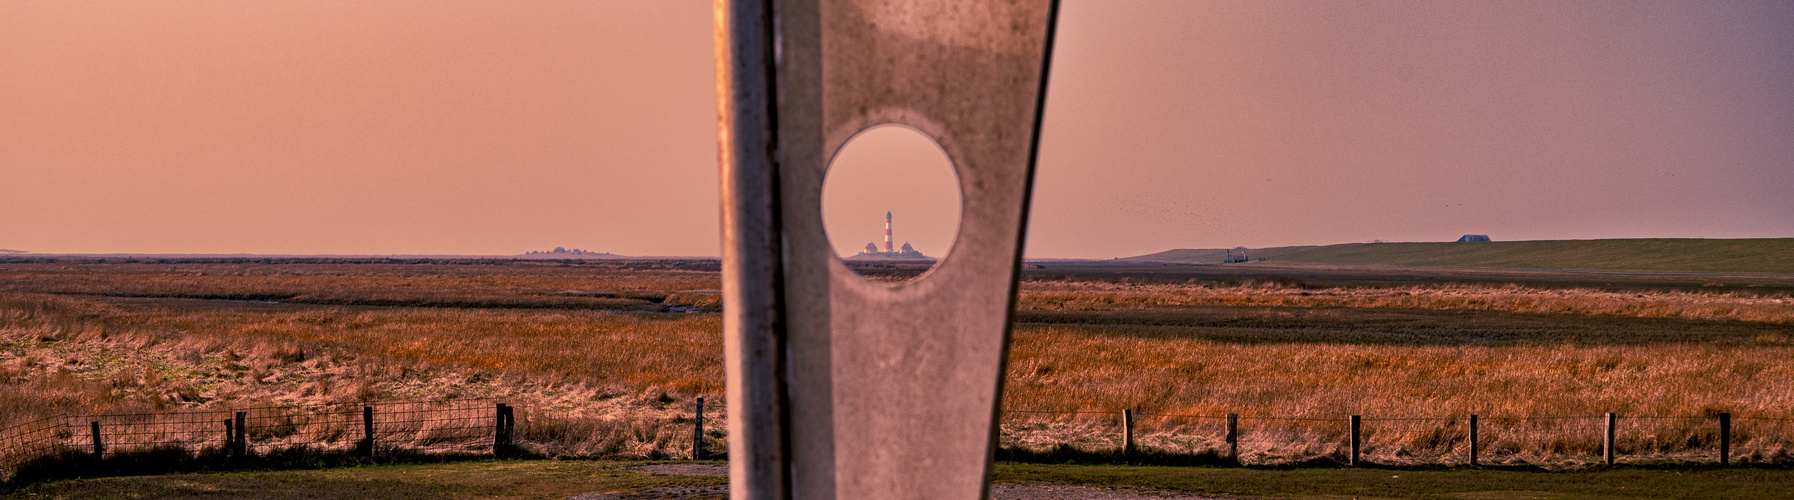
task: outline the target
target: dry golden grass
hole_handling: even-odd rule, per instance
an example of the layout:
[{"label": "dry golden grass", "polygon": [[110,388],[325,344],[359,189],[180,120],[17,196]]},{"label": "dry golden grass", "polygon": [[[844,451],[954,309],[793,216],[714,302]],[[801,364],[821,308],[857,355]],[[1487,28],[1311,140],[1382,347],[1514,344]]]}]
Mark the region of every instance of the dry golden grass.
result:
[{"label": "dry golden grass", "polygon": [[[1784,295],[1686,291],[1613,291],[1465,285],[1309,289],[1276,283],[1145,285],[1073,280],[1024,282],[1005,395],[1005,408],[1082,414],[1009,414],[1004,421],[1004,446],[1038,449],[1067,444],[1099,451],[1119,445],[1115,414],[1124,407],[1140,411],[1143,446],[1184,453],[1222,450],[1220,414],[1239,413],[1247,461],[1278,462],[1338,454],[1347,414],[1365,414],[1369,458],[1387,462],[1456,461],[1464,449],[1463,421],[1471,412],[1484,416],[1485,459],[1550,464],[1581,464],[1598,451],[1598,420],[1542,417],[1627,414],[1621,451],[1643,457],[1682,457],[1710,453],[1715,415],[1794,417],[1794,301]],[[719,315],[653,313],[673,305],[714,311],[716,274],[702,269],[603,264],[92,264],[49,263],[0,267],[0,425],[57,414],[234,407],[273,404],[349,406],[380,399],[440,400],[497,397],[522,407],[525,439],[546,453],[634,457],[681,456],[689,449],[686,415],[693,397],[708,394],[717,419],[722,382]],[[1736,454],[1756,460],[1787,460],[1794,424],[1740,418]]]},{"label": "dry golden grass", "polygon": [[1781,324],[1794,323],[1794,297],[1731,292],[1709,293],[1682,291],[1616,292],[1591,289],[1544,289],[1512,285],[1498,286],[1454,284],[1381,288],[1342,288],[1310,289],[1288,286],[1276,281],[1256,282],[1233,286],[1206,284],[1174,285],[1071,281],[1029,281],[1024,284],[1018,308],[1025,310],[1110,310],[1156,306],[1259,306],[1377,308],[1493,311],[1525,313],[1616,316],[1758,322]]},{"label": "dry golden grass", "polygon": [[[607,312],[552,311],[531,314],[509,309],[436,309],[266,305],[213,307],[202,301],[155,299],[81,299],[11,293],[0,300],[0,427],[61,415],[191,411],[227,412],[236,408],[286,406],[329,412],[355,412],[363,403],[390,400],[450,401],[480,398],[517,405],[523,448],[542,454],[654,458],[689,454],[689,399],[695,395],[720,392],[720,342],[716,315],[626,314]],[[306,432],[354,428],[353,421],[331,422]],[[426,429],[416,429],[413,444],[432,442]],[[489,424],[472,428],[490,439]],[[726,422],[711,404],[717,428]],[[140,423],[167,430],[167,423]]]},{"label": "dry golden grass", "polygon": [[[1367,420],[1365,431],[1371,459],[1388,462],[1463,461],[1467,415],[1482,416],[1485,460],[1582,463],[1599,453],[1599,417],[1607,411],[1627,416],[1619,446],[1623,453],[1655,458],[1717,454],[1715,415],[1794,418],[1794,307],[1794,299],[1776,294],[1572,289],[1459,285],[1308,289],[1270,280],[1232,286],[1060,281],[1025,282],[1019,307],[1034,324],[1019,325],[1012,344],[1005,407],[1065,414],[1010,414],[1004,443],[1039,450],[1065,443],[1088,449],[1119,448],[1118,412],[1125,407],[1142,412],[1140,441],[1151,448],[1189,452],[1225,450],[1223,414],[1239,413],[1245,435],[1241,450],[1247,461],[1274,462],[1341,454],[1348,415],[1416,420]],[[1738,455],[1757,460],[1787,460],[1794,447],[1794,421],[1739,419]]]},{"label": "dry golden grass", "polygon": [[[1483,346],[1239,345],[1169,336],[1153,338],[1105,327],[1023,327],[1013,339],[1005,408],[1057,412],[1100,412],[1084,416],[1011,415],[1015,426],[1056,424],[1064,429],[1039,428],[1037,436],[1014,436],[1013,443],[1038,447],[1065,441],[1096,448],[1119,445],[1114,423],[1121,408],[1150,414],[1216,417],[1239,413],[1251,439],[1287,440],[1280,449],[1272,444],[1246,447],[1271,461],[1333,452],[1344,434],[1346,417],[1436,419],[1425,423],[1373,423],[1370,432],[1383,431],[1372,457],[1389,460],[1405,455],[1463,451],[1463,423],[1471,413],[1486,417],[1596,417],[1610,411],[1629,416],[1711,417],[1722,411],[1742,416],[1789,417],[1794,404],[1794,346],[1754,347],[1689,345],[1579,347],[1559,345]],[[1518,460],[1537,462],[1589,457],[1599,449],[1596,418],[1485,421],[1485,425],[1516,426],[1515,430],[1484,427],[1489,447]],[[1146,443],[1190,451],[1221,449],[1220,418],[1141,418]],[[1630,454],[1711,453],[1716,427],[1708,420],[1677,421],[1691,432],[1669,433],[1631,445]],[[1794,448],[1794,435],[1785,423],[1753,422],[1753,440],[1741,435],[1740,448],[1764,459],[1784,457]],[[1193,433],[1208,440],[1180,445],[1170,441]],[[1444,430],[1444,439],[1426,435]]]}]

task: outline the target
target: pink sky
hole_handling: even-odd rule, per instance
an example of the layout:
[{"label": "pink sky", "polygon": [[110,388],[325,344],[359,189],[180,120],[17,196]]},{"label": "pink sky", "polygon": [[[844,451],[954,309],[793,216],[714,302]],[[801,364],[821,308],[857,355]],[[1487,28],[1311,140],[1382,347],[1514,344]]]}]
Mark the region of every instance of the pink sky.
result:
[{"label": "pink sky", "polygon": [[[1027,253],[1033,257],[1112,257],[1176,248],[1451,240],[1467,232],[1500,240],[1635,237],[1794,237],[1794,2],[1237,2],[1064,0]],[[0,3],[0,249],[54,252],[349,254],[513,254],[561,246],[636,255],[718,254],[715,106],[709,2],[543,1],[10,1]],[[864,170],[894,177],[844,183],[839,199],[868,200],[854,209],[883,214],[881,196],[919,205],[899,214],[899,240],[949,242],[952,217],[928,215],[953,202],[951,183],[906,194],[886,192],[933,176],[902,157],[917,149],[895,139],[866,146]],[[853,230],[839,246],[857,248],[883,233],[881,217]]]}]

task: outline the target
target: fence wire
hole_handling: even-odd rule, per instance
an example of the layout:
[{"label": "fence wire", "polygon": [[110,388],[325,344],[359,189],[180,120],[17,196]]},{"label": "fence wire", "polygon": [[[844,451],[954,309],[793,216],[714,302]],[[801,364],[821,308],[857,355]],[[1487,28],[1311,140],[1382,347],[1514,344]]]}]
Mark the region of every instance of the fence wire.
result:
[{"label": "fence wire", "polygon": [[1786,463],[1794,460],[1794,418],[1784,418],[1743,416],[1733,418],[1731,438],[1732,442],[1731,446],[1734,459],[1744,463]]},{"label": "fence wire", "polygon": [[[233,452],[233,444],[249,454],[301,448],[323,451],[380,450],[406,450],[429,453],[456,452],[493,452],[500,427],[496,400],[476,399],[437,402],[415,401],[384,402],[361,405],[226,408],[177,412],[61,416],[24,423],[0,430],[0,479],[9,476],[20,466],[33,460],[72,453],[111,455],[177,450],[193,453]],[[522,412],[513,407],[513,424]]]},{"label": "fence wire", "polygon": [[[502,423],[494,399],[446,401],[393,401],[355,405],[224,408],[178,412],[64,416],[24,422],[0,430],[0,479],[8,476],[24,463],[48,457],[99,452],[106,455],[175,450],[191,453],[265,453],[298,448],[332,452],[407,450],[426,453],[492,453],[500,444]],[[999,422],[999,445],[1007,449],[1042,451],[1071,449],[1092,453],[1122,453],[1130,440],[1135,453],[1221,458],[1245,464],[1276,464],[1320,460],[1345,461],[1352,453],[1352,428],[1348,416],[1331,418],[1131,412],[1131,423],[1118,411],[1003,410]],[[1722,443],[1729,443],[1729,460],[1740,463],[1786,463],[1794,460],[1794,418],[1742,415],[1730,419],[1729,441],[1722,439],[1721,414],[1694,416],[1617,415],[1612,422],[1616,462],[1661,461],[1720,462]],[[1557,465],[1595,462],[1604,459],[1607,415],[1491,416],[1478,416],[1475,444],[1478,463],[1493,465]],[[1438,417],[1368,417],[1360,419],[1356,446],[1361,459],[1391,465],[1461,464],[1470,462],[1472,442],[1469,414]],[[526,409],[512,406],[508,436],[551,439],[585,428],[561,422],[531,430]],[[700,437],[711,454],[726,448],[724,406],[713,401],[705,407],[706,432]],[[689,439],[654,438],[676,452],[691,452]],[[661,433],[645,427],[637,433]]]},{"label": "fence wire", "polygon": [[[1133,413],[1132,435],[1128,436],[1122,412],[1015,410],[1002,412],[999,422],[999,446],[1035,452],[1066,448],[1096,453],[1122,453],[1130,437],[1137,453],[1179,454],[1230,457],[1244,464],[1284,464],[1318,459],[1347,461],[1352,449],[1350,416],[1327,418],[1236,415],[1230,432],[1227,415]],[[1604,460],[1607,415],[1496,416],[1478,416],[1476,444],[1477,463],[1488,465],[1570,465],[1594,463]],[[1455,465],[1471,463],[1471,423],[1468,414],[1439,417],[1365,417],[1360,420],[1358,450],[1362,460],[1391,465]],[[1715,414],[1699,416],[1614,416],[1614,450],[1616,463],[1656,461],[1721,462],[1721,418]],[[1794,418],[1740,416],[1731,419],[1729,461],[1741,463],[1784,463],[1794,459]]]}]

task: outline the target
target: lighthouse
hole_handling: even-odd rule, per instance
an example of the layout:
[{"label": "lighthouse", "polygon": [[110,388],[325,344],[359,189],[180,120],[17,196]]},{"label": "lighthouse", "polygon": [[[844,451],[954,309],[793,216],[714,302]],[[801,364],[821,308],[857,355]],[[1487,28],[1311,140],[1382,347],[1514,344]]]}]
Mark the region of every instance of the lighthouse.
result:
[{"label": "lighthouse", "polygon": [[916,250],[907,242],[903,244],[900,251],[894,244],[892,227],[893,221],[893,213],[887,210],[886,217],[884,245],[882,251],[875,241],[867,243],[864,250],[849,259],[928,259],[929,257]]}]

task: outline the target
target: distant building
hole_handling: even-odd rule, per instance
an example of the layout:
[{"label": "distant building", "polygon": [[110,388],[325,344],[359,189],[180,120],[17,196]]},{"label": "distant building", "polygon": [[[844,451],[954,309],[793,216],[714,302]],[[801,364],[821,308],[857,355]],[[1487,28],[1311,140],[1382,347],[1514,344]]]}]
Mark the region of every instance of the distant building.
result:
[{"label": "distant building", "polygon": [[[1249,257],[1247,256],[1245,247],[1240,247],[1228,250],[1223,263],[1244,263],[1249,262]],[[1238,254],[1233,253],[1235,249],[1239,250]]]},{"label": "distant building", "polygon": [[902,245],[901,250],[893,249],[892,226],[893,217],[891,212],[887,212],[885,227],[884,251],[880,251],[878,245],[874,242],[869,242],[862,252],[850,258],[855,259],[928,259],[929,257],[916,250],[907,242]]},{"label": "distant building", "polygon": [[1492,241],[1490,237],[1486,235],[1466,234],[1456,241],[1459,242],[1490,242]]},{"label": "distant building", "polygon": [[611,255],[606,252],[597,252],[584,250],[575,248],[569,249],[562,247],[557,247],[548,251],[528,251],[525,255],[563,256],[568,255],[580,256],[587,255]]},{"label": "distant building", "polygon": [[909,243],[905,242],[902,246],[900,250],[889,252],[878,251],[876,243],[868,243],[867,248],[860,253],[850,258],[859,259],[928,259],[931,258],[914,249]]}]

